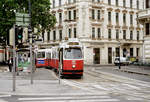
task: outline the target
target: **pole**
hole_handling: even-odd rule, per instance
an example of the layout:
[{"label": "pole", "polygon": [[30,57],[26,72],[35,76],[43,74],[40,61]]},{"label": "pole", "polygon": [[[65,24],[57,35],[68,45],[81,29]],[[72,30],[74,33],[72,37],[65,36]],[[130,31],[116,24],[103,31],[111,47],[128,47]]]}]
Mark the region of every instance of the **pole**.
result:
[{"label": "pole", "polygon": [[[13,49],[13,70],[12,68],[13,72],[13,91],[16,91],[16,71],[15,73],[16,65],[16,52],[15,39],[15,23],[13,29],[14,27],[14,35],[12,36],[14,36]],[[11,60],[11,59],[10,58],[10,60]]]},{"label": "pole", "polygon": [[[30,43],[30,60],[31,66],[30,64],[31,70],[30,68],[31,74],[31,84],[33,84],[33,69],[32,56],[32,38],[31,36]],[[32,1],[28,0],[29,7],[29,11],[30,21],[30,26],[29,24],[30,27],[28,28],[31,28],[31,2]]]},{"label": "pole", "polygon": [[120,46],[121,46],[119,41],[119,68],[120,70],[121,68],[120,58],[120,54],[121,48]]}]

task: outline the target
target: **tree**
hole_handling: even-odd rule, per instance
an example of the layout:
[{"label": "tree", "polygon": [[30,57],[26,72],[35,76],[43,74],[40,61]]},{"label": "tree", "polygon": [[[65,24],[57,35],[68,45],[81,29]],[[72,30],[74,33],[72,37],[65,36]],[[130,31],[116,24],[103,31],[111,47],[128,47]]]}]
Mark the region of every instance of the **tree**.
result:
[{"label": "tree", "polygon": [[[13,25],[15,22],[15,12],[23,12],[28,13],[29,11],[28,0],[0,0],[0,39],[3,35],[3,38],[6,38],[8,36],[9,32],[9,31],[13,26]],[[41,29],[38,31],[42,31],[49,30],[55,25],[56,21],[55,15],[54,17],[50,12],[50,0],[30,0],[31,2],[31,18],[32,16],[31,22],[31,26],[32,28],[36,28]]]}]

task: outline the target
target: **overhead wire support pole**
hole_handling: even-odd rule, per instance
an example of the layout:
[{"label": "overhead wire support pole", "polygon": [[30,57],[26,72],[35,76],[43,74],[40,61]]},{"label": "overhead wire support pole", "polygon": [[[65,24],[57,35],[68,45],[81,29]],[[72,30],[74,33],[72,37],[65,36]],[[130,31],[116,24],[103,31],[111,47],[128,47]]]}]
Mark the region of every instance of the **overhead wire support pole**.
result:
[{"label": "overhead wire support pole", "polygon": [[[13,64],[13,71],[12,69],[13,73],[13,91],[16,91],[16,52],[15,39],[15,23],[13,29],[14,27],[14,35],[12,36],[14,36],[13,49],[13,62],[12,62]],[[11,62],[12,60],[10,58]]]},{"label": "overhead wire support pole", "polygon": [[[32,58],[33,60],[32,55],[32,39],[31,34],[28,34],[29,37],[30,35],[30,63],[31,63],[30,65],[31,69],[30,67],[31,75],[31,84],[33,84],[33,67]],[[30,20],[30,24],[29,27],[31,31],[31,2],[32,1],[28,0],[29,6],[29,12]]]}]

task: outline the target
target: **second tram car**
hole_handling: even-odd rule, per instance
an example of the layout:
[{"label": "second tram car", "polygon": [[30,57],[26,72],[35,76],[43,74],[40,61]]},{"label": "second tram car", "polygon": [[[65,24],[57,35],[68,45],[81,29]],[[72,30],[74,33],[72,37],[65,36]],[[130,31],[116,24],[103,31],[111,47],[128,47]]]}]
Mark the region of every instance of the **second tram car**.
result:
[{"label": "second tram car", "polygon": [[51,49],[39,49],[36,54],[36,67],[49,67],[50,66],[51,56]]}]

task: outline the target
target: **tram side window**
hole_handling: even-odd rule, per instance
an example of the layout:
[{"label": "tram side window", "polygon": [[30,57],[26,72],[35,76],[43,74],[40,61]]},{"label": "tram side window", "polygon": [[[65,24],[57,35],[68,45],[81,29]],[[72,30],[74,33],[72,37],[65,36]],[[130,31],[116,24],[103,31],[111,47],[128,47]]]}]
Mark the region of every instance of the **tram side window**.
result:
[{"label": "tram side window", "polygon": [[81,59],[82,57],[82,53],[80,48],[69,48],[65,49],[65,58],[68,59]]},{"label": "tram side window", "polygon": [[38,52],[37,57],[40,58],[45,58],[45,52]]}]

